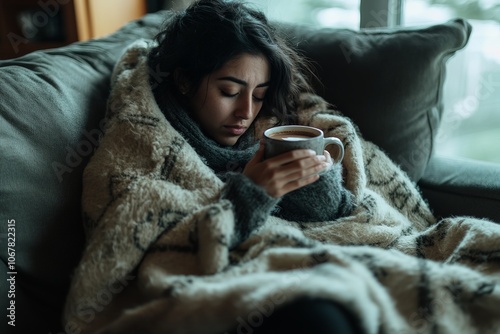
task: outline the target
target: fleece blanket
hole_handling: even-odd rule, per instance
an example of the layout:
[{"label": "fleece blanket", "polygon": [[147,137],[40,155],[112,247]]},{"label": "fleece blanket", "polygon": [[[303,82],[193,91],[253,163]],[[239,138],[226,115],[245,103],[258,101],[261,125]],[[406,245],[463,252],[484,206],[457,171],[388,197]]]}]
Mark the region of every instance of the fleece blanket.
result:
[{"label": "fleece blanket", "polygon": [[[68,333],[223,333],[235,327],[241,333],[250,333],[277,309],[298,298],[306,296],[326,298],[339,303],[355,314],[365,333],[500,333],[500,226],[494,222],[470,217],[452,217],[437,221],[416,186],[377,146],[363,139],[349,119],[328,106],[321,97],[304,93],[298,113],[299,123],[324,129],[326,135],[339,137],[345,145],[345,157],[342,163],[345,186],[355,195],[356,207],[350,216],[333,221],[302,223],[271,217],[235,249],[229,250],[227,246],[234,230],[235,221],[232,204],[220,196],[224,184],[164,117],[153,98],[146,59],[151,42],[140,40],[131,45],[117,64],[113,74],[105,134],[84,173],[83,205],[87,243],[81,262],[75,271],[65,309],[63,322]],[[266,128],[264,120],[257,128]]]}]

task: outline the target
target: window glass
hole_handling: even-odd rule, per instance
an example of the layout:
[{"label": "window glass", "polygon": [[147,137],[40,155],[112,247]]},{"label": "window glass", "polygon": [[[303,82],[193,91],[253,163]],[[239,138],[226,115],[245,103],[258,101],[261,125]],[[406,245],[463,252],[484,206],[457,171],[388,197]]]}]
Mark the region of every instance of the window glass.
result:
[{"label": "window glass", "polygon": [[260,9],[271,19],[284,22],[297,23],[321,27],[332,27],[358,29],[360,20],[359,6],[360,0],[248,0],[247,2],[255,4]]},{"label": "window glass", "polygon": [[436,148],[437,154],[496,162],[500,162],[500,24],[500,1],[496,0],[405,0],[403,20],[405,25],[409,26],[422,25],[443,22],[449,19],[460,17],[467,18],[473,29],[468,45],[457,53],[448,61],[446,78],[443,97],[445,109],[439,134],[437,138]]}]

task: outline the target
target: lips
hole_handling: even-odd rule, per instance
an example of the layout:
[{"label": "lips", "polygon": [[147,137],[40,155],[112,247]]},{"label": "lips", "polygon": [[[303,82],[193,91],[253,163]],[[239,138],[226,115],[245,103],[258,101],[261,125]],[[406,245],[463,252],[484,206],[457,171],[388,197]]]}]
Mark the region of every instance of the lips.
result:
[{"label": "lips", "polygon": [[246,130],[248,128],[240,125],[227,125],[229,126],[224,126],[228,131],[230,134],[235,135],[242,135]]}]

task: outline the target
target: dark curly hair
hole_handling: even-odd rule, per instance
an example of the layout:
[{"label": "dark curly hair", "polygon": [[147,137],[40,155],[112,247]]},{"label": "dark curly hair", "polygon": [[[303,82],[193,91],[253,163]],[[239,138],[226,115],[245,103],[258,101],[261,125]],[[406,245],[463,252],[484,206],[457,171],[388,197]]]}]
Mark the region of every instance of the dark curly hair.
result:
[{"label": "dark curly hair", "polygon": [[267,58],[270,64],[271,80],[260,115],[275,116],[280,123],[289,121],[292,112],[296,109],[300,92],[311,91],[311,85],[298,74],[309,70],[306,62],[279,35],[263,13],[239,1],[209,0],[197,0],[184,11],[176,13],[167,19],[164,27],[156,37],[158,44],[149,54],[148,63],[152,73],[171,73],[161,80],[151,81],[156,97],[169,92],[180,99],[178,90],[174,81],[174,70],[179,69],[190,83],[191,90],[196,92],[204,77],[219,69],[229,60],[242,53],[261,54]]}]

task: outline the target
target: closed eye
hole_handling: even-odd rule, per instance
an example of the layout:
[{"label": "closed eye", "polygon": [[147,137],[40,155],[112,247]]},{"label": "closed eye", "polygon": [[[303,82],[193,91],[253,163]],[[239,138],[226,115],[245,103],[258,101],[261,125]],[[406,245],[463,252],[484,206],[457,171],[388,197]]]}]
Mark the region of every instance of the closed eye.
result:
[{"label": "closed eye", "polygon": [[232,94],[227,92],[223,90],[221,90],[221,94],[224,96],[229,97],[236,97],[239,93]]},{"label": "closed eye", "polygon": [[[226,91],[222,90],[221,89],[221,94],[226,97],[235,97],[239,95],[239,92],[232,94]],[[264,101],[265,97],[260,97],[253,95],[252,97],[255,101],[262,102]]]},{"label": "closed eye", "polygon": [[265,98],[264,97],[260,98],[260,97],[253,96],[254,99],[259,102],[263,102]]}]

